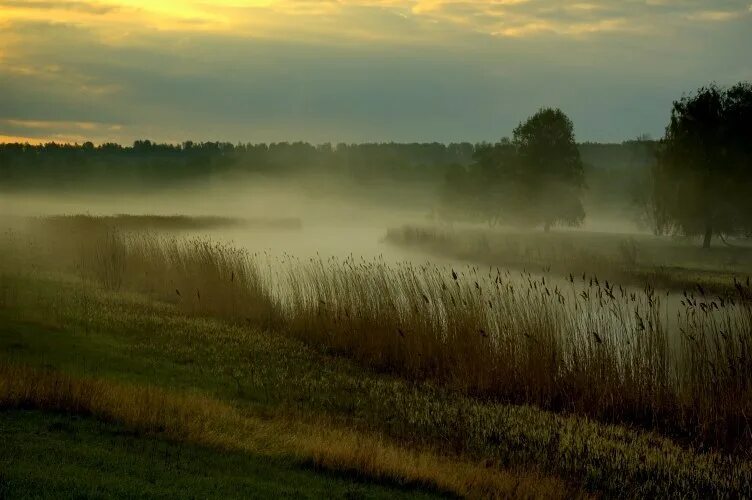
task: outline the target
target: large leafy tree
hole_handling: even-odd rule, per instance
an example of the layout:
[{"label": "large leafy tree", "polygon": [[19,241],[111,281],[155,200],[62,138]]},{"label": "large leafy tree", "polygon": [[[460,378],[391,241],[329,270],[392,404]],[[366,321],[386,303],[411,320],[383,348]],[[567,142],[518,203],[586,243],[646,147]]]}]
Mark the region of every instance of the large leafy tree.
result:
[{"label": "large leafy tree", "polygon": [[728,90],[713,85],[701,88],[695,93],[674,102],[670,120],[659,148],[658,159],[653,175],[654,185],[653,200],[656,228],[661,233],[676,232],[688,235],[703,235],[703,247],[710,247],[712,235],[730,235],[749,232],[752,188],[752,85],[742,82]]},{"label": "large leafy tree", "polygon": [[443,201],[451,210],[470,219],[485,220],[492,226],[498,223],[533,226],[542,225],[546,230],[557,224],[576,225],[584,219],[584,212],[580,198],[584,183],[583,165],[578,147],[575,141],[572,121],[559,109],[542,109],[515,129],[512,141],[506,138],[495,144],[483,144],[478,146],[473,157],[473,163],[466,168],[453,171],[445,178]]},{"label": "large leafy tree", "polygon": [[581,200],[581,194],[584,187],[583,165],[575,139],[573,123],[561,110],[548,108],[540,110],[525,122],[520,124],[513,132],[513,142],[518,154],[518,170],[515,183],[518,195],[524,196],[525,204],[516,207],[520,216],[527,222],[534,225],[542,224],[546,230],[555,225],[578,225],[584,219],[585,215]]}]

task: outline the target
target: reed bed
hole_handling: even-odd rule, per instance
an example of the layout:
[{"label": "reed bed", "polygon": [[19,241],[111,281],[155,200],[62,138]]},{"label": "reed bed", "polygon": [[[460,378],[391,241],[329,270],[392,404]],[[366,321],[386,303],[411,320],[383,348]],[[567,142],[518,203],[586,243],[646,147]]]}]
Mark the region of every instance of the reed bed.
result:
[{"label": "reed bed", "polygon": [[635,291],[585,276],[554,284],[543,277],[494,270],[484,273],[471,266],[463,272],[437,266],[393,265],[348,261],[310,262],[289,272],[293,301],[286,311],[284,329],[298,337],[350,354],[364,363],[413,378],[438,380],[474,395],[589,415],[607,421],[634,423],[694,440],[696,444],[746,449],[751,437],[746,417],[752,410],[750,350],[752,338],[752,310],[749,285],[737,282],[736,297],[713,298],[687,293],[680,309],[672,312],[652,288]]},{"label": "reed bed", "polygon": [[176,303],[184,312],[219,316],[269,328],[277,321],[279,307],[268,280],[256,262],[255,258],[246,251],[224,243],[195,238],[190,239],[164,238],[149,234],[120,234],[115,231],[109,231],[100,235],[99,241],[87,246],[81,254],[80,269],[85,275],[98,281],[112,289],[125,289],[160,295],[164,299]]},{"label": "reed bed", "polygon": [[661,294],[648,287],[640,290],[624,288],[586,274],[564,280],[494,269],[462,268],[350,259],[299,261],[286,256],[275,260],[202,239],[176,239],[106,230],[79,241],[78,271],[109,288],[143,291],[177,304],[188,314],[221,316],[235,322],[270,329],[353,357],[365,365],[413,379],[435,381],[479,397],[536,405],[542,408],[587,415],[605,421],[630,423],[686,439],[698,446],[744,452],[752,442],[752,433],[747,416],[752,415],[752,293],[749,283],[736,281],[733,294],[716,298],[700,287],[686,293],[674,309]]},{"label": "reed bed", "polygon": [[680,292],[684,289],[693,289],[699,282],[705,289],[724,294],[731,289],[733,276],[752,273],[752,246],[739,241],[731,246],[721,244],[709,249],[701,248],[699,243],[689,238],[662,238],[651,235],[632,235],[582,231],[561,231],[548,233],[516,230],[512,228],[493,230],[465,227],[453,228],[433,226],[408,226],[388,228],[385,238],[386,242],[404,248],[418,249],[440,258],[451,258],[486,265],[490,264],[522,269],[548,269],[560,274],[594,274],[610,280],[639,287],[648,282],[657,287]]}]

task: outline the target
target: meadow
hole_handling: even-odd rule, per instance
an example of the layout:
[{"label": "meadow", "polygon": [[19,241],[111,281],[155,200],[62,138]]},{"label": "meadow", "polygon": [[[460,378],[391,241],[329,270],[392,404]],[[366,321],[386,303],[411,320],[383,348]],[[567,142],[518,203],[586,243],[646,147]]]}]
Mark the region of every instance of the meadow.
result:
[{"label": "meadow", "polygon": [[[312,484],[333,483],[333,494],[392,495],[394,488],[407,495],[570,497],[577,496],[734,496],[750,487],[752,476],[748,452],[752,435],[746,416],[752,413],[752,292],[748,281],[735,279],[716,293],[697,283],[673,305],[663,290],[621,286],[593,272],[565,275],[469,266],[450,266],[358,259],[304,259],[254,254],[226,243],[150,231],[124,231],[95,216],[27,220],[4,232],[0,246],[0,354],[0,403],[5,421],[22,428],[40,422],[57,429],[59,415],[76,415],[92,454],[96,445],[92,425],[126,429],[141,446],[190,447],[185,456],[231,455],[241,462],[269,456],[279,474],[299,474]],[[53,495],[65,486],[30,480],[20,466],[4,469],[0,486],[10,492],[19,482]],[[160,480],[175,487],[176,470],[165,470]]]}]

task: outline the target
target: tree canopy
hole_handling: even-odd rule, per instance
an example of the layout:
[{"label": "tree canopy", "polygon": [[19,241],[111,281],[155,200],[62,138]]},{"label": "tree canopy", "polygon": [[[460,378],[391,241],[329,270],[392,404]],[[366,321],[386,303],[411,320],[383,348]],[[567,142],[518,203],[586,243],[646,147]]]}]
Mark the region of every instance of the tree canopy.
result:
[{"label": "tree canopy", "polygon": [[584,219],[585,215],[581,200],[581,193],[584,186],[583,164],[575,140],[573,123],[560,109],[543,108],[516,128],[513,133],[513,143],[519,156],[519,173],[517,181],[518,187],[527,202],[520,207],[523,217],[534,225],[542,224],[547,229],[554,225],[578,225]]},{"label": "tree canopy", "polygon": [[305,142],[258,144],[235,144],[220,142],[185,142],[181,144],[161,144],[147,140],[136,140],[131,147],[108,143],[95,146],[89,142],[80,145],[51,143],[42,145],[16,144],[0,144],[0,192],[4,189],[82,187],[87,184],[100,188],[109,184],[121,189],[127,185],[158,187],[228,173],[262,174],[266,176],[297,176],[311,174],[325,174],[367,185],[384,180],[407,183],[419,183],[442,177],[445,168],[452,164],[467,165],[472,161],[474,145],[467,143],[423,143],[401,144],[396,143],[332,144],[313,145]]},{"label": "tree canopy", "polygon": [[659,148],[658,158],[653,177],[653,206],[656,230],[661,233],[676,232],[688,235],[703,235],[703,247],[709,247],[713,235],[749,234],[752,230],[752,134],[752,84],[741,83],[731,88],[721,88],[715,85],[700,88],[697,92],[674,102],[670,120]]},{"label": "tree canopy", "polygon": [[447,177],[442,196],[443,205],[462,205],[460,212],[467,216],[487,221],[491,225],[501,222],[512,225],[543,226],[546,230],[555,225],[577,225],[584,219],[584,210],[580,199],[584,183],[584,171],[579,148],[588,148],[588,144],[579,146],[575,143],[573,122],[559,109],[542,109],[515,129],[511,140],[506,138],[495,144],[484,144],[477,147],[471,165],[465,169],[457,168]]}]

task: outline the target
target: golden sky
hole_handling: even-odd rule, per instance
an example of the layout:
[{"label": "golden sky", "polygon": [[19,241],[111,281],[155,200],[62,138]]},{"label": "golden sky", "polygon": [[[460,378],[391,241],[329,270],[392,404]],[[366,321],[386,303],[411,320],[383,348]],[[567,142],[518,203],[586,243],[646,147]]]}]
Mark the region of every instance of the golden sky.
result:
[{"label": "golden sky", "polygon": [[0,141],[16,138],[67,140],[85,139],[126,141],[150,135],[159,140],[203,139],[252,140],[415,140],[486,139],[508,134],[511,126],[542,105],[560,106],[582,124],[587,139],[616,140],[644,132],[659,133],[672,98],[710,80],[726,83],[752,78],[752,64],[744,48],[752,45],[752,5],[749,1],[649,0],[563,1],[545,0],[202,0],[100,0],[0,0]]},{"label": "golden sky", "polygon": [[[98,30],[102,36],[127,39],[149,30],[181,32],[214,32],[246,37],[264,37],[282,39],[315,37],[321,40],[351,39],[404,41],[428,36],[421,30],[431,25],[436,28],[430,32],[439,40],[441,31],[479,33],[497,37],[527,37],[545,34],[576,36],[613,32],[649,33],[661,28],[668,19],[700,22],[727,21],[748,16],[751,8],[747,2],[723,1],[650,0],[637,2],[629,0],[580,2],[521,0],[448,0],[234,0],[203,1],[183,0],[154,1],[146,0],[104,0],[92,2],[83,0],[16,0],[0,2],[0,22],[29,21],[64,23]],[[394,18],[385,23],[383,14]],[[408,21],[400,25],[398,18]]]}]

